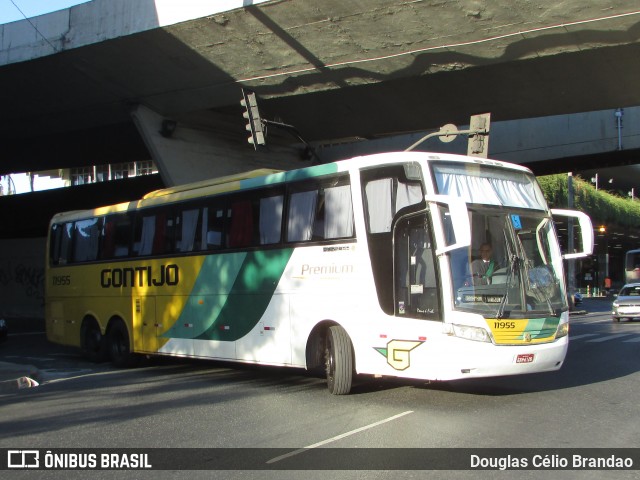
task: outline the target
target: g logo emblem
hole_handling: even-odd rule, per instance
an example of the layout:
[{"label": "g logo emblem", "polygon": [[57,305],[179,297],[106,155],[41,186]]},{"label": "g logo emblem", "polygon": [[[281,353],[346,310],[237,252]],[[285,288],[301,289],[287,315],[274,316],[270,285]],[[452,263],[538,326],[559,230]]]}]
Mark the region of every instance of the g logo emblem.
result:
[{"label": "g logo emblem", "polygon": [[424,342],[420,341],[393,340],[388,342],[386,348],[374,348],[380,353],[387,358],[387,363],[396,370],[403,371],[410,367],[410,352]]}]

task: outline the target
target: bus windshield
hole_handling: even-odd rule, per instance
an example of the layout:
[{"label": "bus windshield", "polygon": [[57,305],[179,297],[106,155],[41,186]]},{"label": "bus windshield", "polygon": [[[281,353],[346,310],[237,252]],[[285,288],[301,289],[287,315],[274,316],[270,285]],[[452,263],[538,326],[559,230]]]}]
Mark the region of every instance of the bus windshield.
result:
[{"label": "bus windshield", "polygon": [[438,193],[462,195],[468,203],[472,243],[470,247],[458,249],[450,253],[450,264],[456,309],[479,313],[488,318],[525,318],[555,316],[568,308],[564,288],[561,255],[556,242],[553,224],[544,208],[544,201],[534,177],[527,173],[514,171],[504,172],[495,168],[472,164],[460,165],[435,165],[434,170]]}]

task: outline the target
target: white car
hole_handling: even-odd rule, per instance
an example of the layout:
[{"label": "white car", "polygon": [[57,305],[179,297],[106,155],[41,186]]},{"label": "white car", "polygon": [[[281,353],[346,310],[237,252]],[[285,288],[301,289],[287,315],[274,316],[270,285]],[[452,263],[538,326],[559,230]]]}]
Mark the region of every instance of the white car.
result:
[{"label": "white car", "polygon": [[622,287],[612,305],[612,318],[614,322],[619,322],[621,318],[626,318],[631,319],[636,317],[640,317],[640,283],[632,283]]}]

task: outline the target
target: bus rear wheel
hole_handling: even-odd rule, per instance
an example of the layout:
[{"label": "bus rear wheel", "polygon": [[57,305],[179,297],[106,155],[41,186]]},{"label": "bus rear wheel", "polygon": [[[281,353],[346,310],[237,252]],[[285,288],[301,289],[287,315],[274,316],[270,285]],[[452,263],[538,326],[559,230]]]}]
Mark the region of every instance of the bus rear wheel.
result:
[{"label": "bus rear wheel", "polygon": [[353,348],[348,335],[344,329],[340,326],[331,326],[328,331],[326,340],[325,357],[325,368],[328,388],[331,393],[335,395],[344,395],[349,393],[351,389],[353,376]]},{"label": "bus rear wheel", "polygon": [[93,362],[97,363],[105,361],[107,356],[105,345],[105,340],[95,320],[89,318],[84,321],[81,328],[81,348],[82,352],[87,359]]},{"label": "bus rear wheel", "polygon": [[135,354],[131,352],[129,333],[126,327],[122,321],[116,320],[110,327],[107,334],[109,351],[112,363],[117,367],[129,367],[134,365],[136,358]]}]

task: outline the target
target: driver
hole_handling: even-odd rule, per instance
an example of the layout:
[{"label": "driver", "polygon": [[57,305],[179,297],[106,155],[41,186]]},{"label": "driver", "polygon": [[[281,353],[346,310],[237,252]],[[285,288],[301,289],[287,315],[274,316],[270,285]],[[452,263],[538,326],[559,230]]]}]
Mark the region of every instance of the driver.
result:
[{"label": "driver", "polygon": [[496,261],[492,258],[493,252],[491,244],[487,242],[480,245],[480,252],[481,258],[474,260],[471,264],[471,272],[473,281],[473,285],[487,285],[491,284],[491,278],[496,269]]}]

